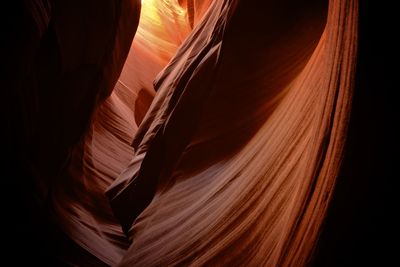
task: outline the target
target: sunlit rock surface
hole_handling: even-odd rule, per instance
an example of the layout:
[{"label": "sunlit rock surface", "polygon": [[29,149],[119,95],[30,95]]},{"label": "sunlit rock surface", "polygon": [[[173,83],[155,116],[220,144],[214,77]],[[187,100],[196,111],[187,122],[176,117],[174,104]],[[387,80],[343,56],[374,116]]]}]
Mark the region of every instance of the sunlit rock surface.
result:
[{"label": "sunlit rock surface", "polygon": [[[318,1],[299,5],[287,2],[276,4],[260,3],[261,8],[255,9],[256,3],[248,4],[237,1],[213,1],[202,19],[190,21],[188,6],[170,2],[144,1],[141,21],[124,69],[112,95],[97,111],[90,132],[75,151],[67,175],[54,191],[53,200],[59,224],[72,239],[105,263],[114,264],[148,266],[155,265],[236,263],[246,265],[290,265],[293,261],[303,265],[308,259],[322,221],[339,167],[350,101],[356,37],[356,3],[340,1],[325,3]],[[104,193],[106,188],[113,212]],[[191,32],[193,21],[199,22]]]},{"label": "sunlit rock surface", "polygon": [[107,3],[91,1],[58,1],[54,6],[44,1],[31,2],[36,8],[28,7],[36,26],[32,38],[37,47],[26,48],[33,71],[27,70],[20,75],[30,77],[20,88],[25,94],[39,101],[24,106],[31,111],[26,119],[27,141],[35,155],[28,155],[36,174],[36,183],[49,208],[53,223],[89,257],[61,256],[66,263],[81,266],[114,265],[124,266],[227,265],[254,266],[303,266],[309,261],[332,194],[340,166],[351,104],[357,42],[357,24],[358,0],[309,1],[305,3],[290,1],[256,1],[222,0],[206,1],[144,0]]},{"label": "sunlit rock surface", "polygon": [[356,47],[357,3],[352,1],[310,2],[306,5],[285,2],[270,4],[263,2],[262,8],[256,10],[257,3],[245,3],[237,1],[214,1],[205,17],[193,31],[172,60],[154,82],[158,92],[133,141],[135,154],[129,166],[107,191],[115,214],[133,243],[121,262],[120,266],[207,265],[278,266],[303,265],[307,263],[325,213],[339,168],[351,101]]},{"label": "sunlit rock surface", "polygon": [[143,1],[140,22],[129,54],[124,67],[112,94],[96,111],[89,131],[86,137],[74,151],[68,170],[64,175],[63,180],[55,186],[52,196],[56,220],[67,235],[85,249],[105,263],[113,265],[119,261],[130,243],[121,230],[121,226],[113,215],[104,192],[126,166],[133,155],[132,140],[152,101],[155,94],[153,86],[153,81],[158,73],[164,68],[191,30],[186,9],[177,4],[159,1]]}]

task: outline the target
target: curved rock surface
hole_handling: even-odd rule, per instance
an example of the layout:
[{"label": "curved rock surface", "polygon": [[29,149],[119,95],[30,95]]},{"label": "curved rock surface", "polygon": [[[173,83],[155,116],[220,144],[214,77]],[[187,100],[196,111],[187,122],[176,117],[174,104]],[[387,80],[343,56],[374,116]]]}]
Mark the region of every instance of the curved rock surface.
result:
[{"label": "curved rock surface", "polygon": [[35,200],[52,223],[74,245],[58,255],[63,263],[79,266],[303,266],[309,264],[321,230],[340,170],[352,102],[358,38],[358,0],[298,1],[183,0],[57,1],[35,0],[16,4],[22,21],[15,34],[21,41],[18,48],[23,56],[15,56],[6,85],[11,83],[15,88],[10,97],[18,100],[16,107],[10,107],[18,120],[8,122],[12,135],[8,139],[19,145],[15,152],[16,161],[24,161],[22,184],[29,180]]}]

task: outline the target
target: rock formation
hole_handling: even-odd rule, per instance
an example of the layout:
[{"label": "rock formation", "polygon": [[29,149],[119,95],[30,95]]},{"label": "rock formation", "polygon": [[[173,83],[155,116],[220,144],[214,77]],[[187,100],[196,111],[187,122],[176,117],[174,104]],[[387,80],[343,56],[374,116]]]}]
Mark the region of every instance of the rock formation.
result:
[{"label": "rock formation", "polygon": [[[359,13],[358,0],[299,1],[181,0],[121,0],[117,1],[67,0],[15,1],[5,24],[10,31],[5,44],[7,70],[3,84],[8,88],[5,99],[14,99],[4,105],[6,117],[8,167],[18,179],[7,179],[7,188],[14,188],[5,199],[16,199],[6,214],[16,222],[18,230],[31,228],[33,244],[43,237],[54,247],[55,265],[66,264],[82,266],[305,266],[311,263],[317,246],[316,264],[323,262],[318,251],[318,240],[341,169],[343,156],[352,159],[345,147],[352,105],[356,74],[361,64],[357,61]],[[11,235],[9,245],[24,238],[23,233]],[[26,218],[21,209],[33,214]]]}]

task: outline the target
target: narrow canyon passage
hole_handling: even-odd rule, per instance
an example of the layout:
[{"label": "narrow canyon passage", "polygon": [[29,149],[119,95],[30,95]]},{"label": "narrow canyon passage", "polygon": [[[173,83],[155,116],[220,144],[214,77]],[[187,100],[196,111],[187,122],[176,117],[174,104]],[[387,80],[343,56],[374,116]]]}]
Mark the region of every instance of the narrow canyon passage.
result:
[{"label": "narrow canyon passage", "polygon": [[[75,149],[67,171],[61,181],[53,190],[52,197],[56,222],[69,237],[100,260],[109,265],[114,265],[121,259],[130,243],[123,233],[120,225],[113,215],[104,192],[128,164],[133,155],[132,140],[156,93],[153,87],[153,81],[158,73],[164,68],[191,30],[191,26],[186,10],[177,3],[147,0],[142,2],[141,15],[136,35],[121,74],[111,95],[98,108],[93,117],[92,125],[85,137]],[[198,5],[197,16],[204,4]]]},{"label": "narrow canyon passage", "polygon": [[[14,206],[5,212],[13,219],[10,243],[18,247],[25,234],[34,255],[30,261],[53,266],[336,266],[352,245],[339,249],[336,245],[356,234],[366,215],[354,211],[372,199],[371,186],[384,161],[375,160],[379,145],[378,140],[362,147],[357,141],[357,135],[367,140],[376,133],[367,129],[379,124],[377,117],[369,112],[378,78],[371,78],[373,64],[367,64],[372,49],[365,40],[373,39],[366,29],[370,11],[357,0],[296,1],[188,0],[53,1],[36,0],[15,2],[10,24],[14,30],[8,43],[6,86],[10,95],[4,114],[13,114],[6,120],[8,167],[12,172],[7,187]],[[373,167],[363,167],[363,162],[378,163]],[[352,218],[345,228],[346,217]]]},{"label": "narrow canyon passage", "polygon": [[[311,3],[307,6],[265,5],[267,11],[291,15],[291,20],[266,14],[267,20],[261,22],[254,7],[237,1],[214,1],[201,21],[185,41],[194,23],[189,20],[188,10],[177,4],[165,7],[166,2],[144,1],[137,33],[120,78],[112,94],[96,111],[92,125],[81,145],[75,148],[65,177],[52,189],[52,200],[58,224],[72,240],[106,264],[114,265],[122,260],[123,265],[136,265],[140,266],[186,264],[203,265],[220,262],[243,265],[278,265],[305,264],[312,247],[319,226],[327,205],[337,171],[344,137],[348,109],[351,98],[351,84],[356,35],[356,5],[350,2]],[[166,64],[154,83],[157,94],[148,114],[144,116],[155,94],[152,82]],[[250,55],[240,53],[251,49],[258,52]],[[104,194],[105,190],[111,201],[112,211]],[[224,232],[237,235],[226,240]],[[155,249],[151,239],[161,246]],[[135,225],[135,218],[144,211]],[[342,25],[342,31],[337,31],[337,25]],[[129,146],[132,139],[135,152]],[[297,250],[286,247],[293,244]],[[296,231],[303,232],[298,238]],[[140,225],[149,225],[149,230]]]}]

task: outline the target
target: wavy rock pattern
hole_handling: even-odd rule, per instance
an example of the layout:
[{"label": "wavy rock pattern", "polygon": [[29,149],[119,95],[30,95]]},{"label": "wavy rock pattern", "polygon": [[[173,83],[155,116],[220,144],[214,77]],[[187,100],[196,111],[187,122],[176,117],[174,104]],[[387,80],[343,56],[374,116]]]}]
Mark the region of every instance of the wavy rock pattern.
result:
[{"label": "wavy rock pattern", "polygon": [[[357,0],[308,1],[300,4],[295,1],[256,1],[248,2],[236,0],[192,1],[144,0],[142,4],[140,24],[124,67],[112,94],[96,109],[89,131],[74,149],[67,169],[59,180],[52,184],[51,197],[54,220],[72,240],[106,265],[133,266],[229,265],[250,266],[304,266],[310,258],[334,188],[335,180],[339,170],[351,103],[357,39]],[[89,262],[73,262],[79,265],[94,265]]]}]

